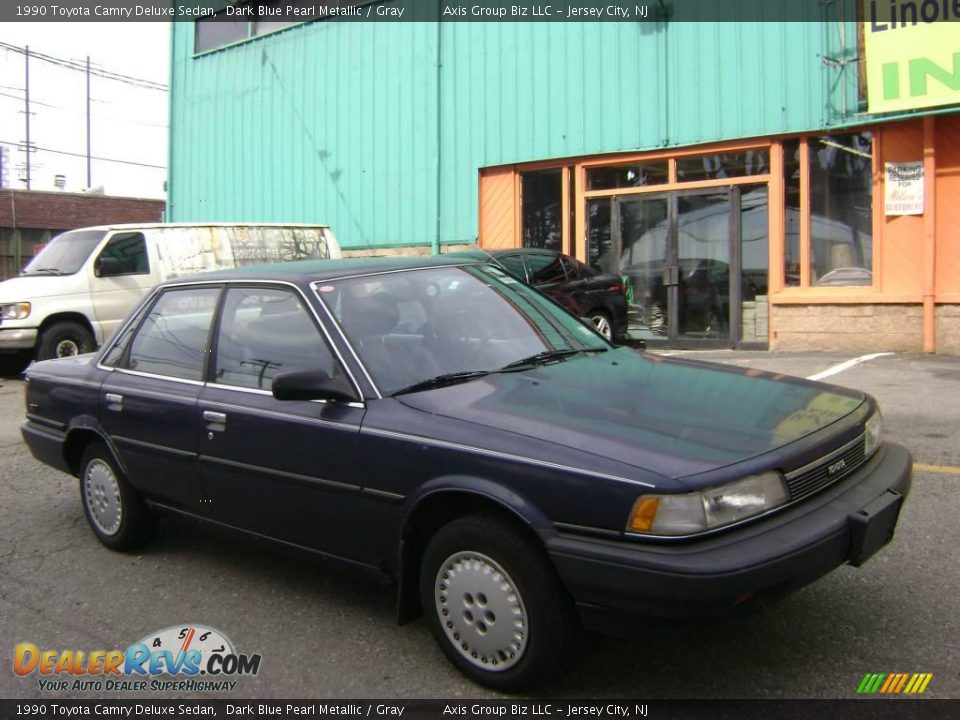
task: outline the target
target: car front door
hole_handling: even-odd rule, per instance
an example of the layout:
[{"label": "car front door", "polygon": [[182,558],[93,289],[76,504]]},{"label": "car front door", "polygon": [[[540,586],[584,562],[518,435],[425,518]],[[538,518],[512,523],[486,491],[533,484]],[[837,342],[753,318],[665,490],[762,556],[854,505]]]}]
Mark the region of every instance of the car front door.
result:
[{"label": "car front door", "polygon": [[205,506],[196,463],[196,407],[201,388],[213,316],[221,290],[220,286],[190,286],[165,289],[149,307],[140,312],[104,359],[104,364],[111,369],[101,387],[100,410],[101,425],[109,436],[132,483],[148,498],[193,514],[204,514]]},{"label": "car front door", "polygon": [[131,308],[157,283],[159,276],[149,257],[144,233],[139,232],[123,232],[112,236],[94,261],[90,283],[94,311],[102,331],[100,342],[104,342],[122,322]]},{"label": "car front door", "polygon": [[340,557],[363,561],[367,557],[358,539],[358,524],[363,522],[361,491],[356,471],[359,431],[365,408],[361,403],[276,400],[271,393],[272,378],[285,372],[321,369],[333,377],[346,377],[341,361],[330,351],[330,344],[300,292],[291,286],[246,285],[227,288],[218,325],[210,374],[196,410],[200,433],[200,464],[214,519],[231,526]]},{"label": "car front door", "polygon": [[575,314],[581,315],[588,309],[583,306],[581,300],[569,292],[567,275],[560,254],[551,252],[528,252],[524,257],[526,263],[529,283]]}]

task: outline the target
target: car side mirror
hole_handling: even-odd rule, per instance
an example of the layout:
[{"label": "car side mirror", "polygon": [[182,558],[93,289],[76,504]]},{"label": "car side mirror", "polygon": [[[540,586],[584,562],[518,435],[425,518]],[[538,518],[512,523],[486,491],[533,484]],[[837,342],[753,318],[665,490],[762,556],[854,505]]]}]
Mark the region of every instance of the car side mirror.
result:
[{"label": "car side mirror", "polygon": [[109,256],[102,256],[96,259],[94,270],[95,277],[106,277],[120,275],[125,273],[126,269],[122,261],[117,258]]},{"label": "car side mirror", "polygon": [[358,399],[349,383],[343,379],[330,377],[324,370],[310,370],[282,373],[274,377],[271,387],[272,394],[278,400],[325,400],[337,402],[353,402]]}]

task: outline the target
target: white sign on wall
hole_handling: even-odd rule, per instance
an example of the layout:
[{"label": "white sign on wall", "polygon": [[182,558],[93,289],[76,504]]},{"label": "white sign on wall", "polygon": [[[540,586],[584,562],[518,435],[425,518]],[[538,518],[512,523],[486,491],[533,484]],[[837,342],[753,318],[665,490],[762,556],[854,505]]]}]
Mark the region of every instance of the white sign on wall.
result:
[{"label": "white sign on wall", "polygon": [[918,215],[924,213],[924,165],[922,161],[898,163],[889,162],[885,163],[885,215]]}]

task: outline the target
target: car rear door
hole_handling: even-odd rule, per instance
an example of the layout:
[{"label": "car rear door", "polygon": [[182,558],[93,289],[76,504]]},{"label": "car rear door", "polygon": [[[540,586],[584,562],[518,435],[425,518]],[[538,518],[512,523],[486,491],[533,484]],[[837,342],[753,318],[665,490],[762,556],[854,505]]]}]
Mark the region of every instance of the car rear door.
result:
[{"label": "car rear door", "polygon": [[357,474],[358,437],[365,406],[361,403],[338,403],[318,401],[278,401],[271,393],[272,378],[284,372],[322,369],[330,375],[349,377],[307,302],[294,286],[252,284],[231,286],[226,291],[216,337],[208,384],[204,387],[195,414],[200,429],[200,464],[214,519],[231,526],[345,558],[364,560],[368,557],[357,529],[365,523],[364,504]]},{"label": "car rear door", "polygon": [[130,481],[147,497],[187,512],[203,514],[206,507],[197,469],[197,434],[196,407],[201,388],[213,316],[221,290],[218,284],[167,288],[131,323],[104,359],[104,365],[110,369],[101,387],[100,421],[114,445]]}]

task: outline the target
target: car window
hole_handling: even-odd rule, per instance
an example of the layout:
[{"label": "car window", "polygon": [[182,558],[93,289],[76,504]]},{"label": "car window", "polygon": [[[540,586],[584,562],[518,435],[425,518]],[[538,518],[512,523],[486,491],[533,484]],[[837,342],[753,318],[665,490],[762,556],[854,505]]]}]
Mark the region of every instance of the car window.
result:
[{"label": "car window", "polygon": [[527,278],[522,255],[516,254],[511,255],[506,255],[497,257],[497,262],[501,264],[506,270],[521,280],[526,281]]},{"label": "car window", "polygon": [[217,341],[214,382],[226,385],[269,390],[275,375],[285,372],[321,369],[332,377],[335,365],[333,356],[300,297],[289,289],[273,287],[239,287],[227,289]]},{"label": "car window", "polygon": [[605,347],[592,330],[556,304],[500,268],[490,265],[417,269],[317,283],[316,292],[335,317],[380,390],[387,394],[435,376],[468,371],[490,371],[543,351]]},{"label": "car window", "polygon": [[145,239],[142,233],[138,232],[112,236],[98,258],[112,258],[120,264],[117,272],[111,273],[112,275],[131,274],[149,274],[149,264]]},{"label": "car window", "polygon": [[559,258],[567,277],[572,280],[577,279],[582,279],[583,275],[580,269],[578,262],[574,259],[564,255],[560,255]]},{"label": "car window", "polygon": [[543,253],[528,253],[525,257],[529,275],[529,282],[534,285],[564,282],[567,278],[559,255]]},{"label": "car window", "polygon": [[164,291],[147,313],[133,338],[125,365],[127,369],[154,374],[200,381],[202,378],[210,327],[220,289],[215,287],[175,288]]}]

